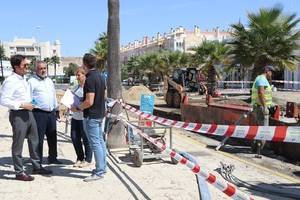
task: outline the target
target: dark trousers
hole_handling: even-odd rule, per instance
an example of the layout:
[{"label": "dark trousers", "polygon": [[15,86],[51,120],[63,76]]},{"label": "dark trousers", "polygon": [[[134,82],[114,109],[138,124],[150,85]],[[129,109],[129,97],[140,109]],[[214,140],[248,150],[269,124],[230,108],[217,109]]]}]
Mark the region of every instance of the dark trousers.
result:
[{"label": "dark trousers", "polygon": [[12,127],[13,135],[12,151],[12,155],[13,163],[16,174],[23,173],[23,165],[22,154],[23,146],[25,138],[27,138],[29,151],[30,156],[33,168],[38,170],[41,166],[40,163],[40,159],[38,153],[38,134],[36,122],[33,115],[31,111],[23,110],[17,110],[15,111],[10,111],[9,118],[10,123]]},{"label": "dark trousers", "polygon": [[43,157],[43,147],[44,137],[46,134],[48,146],[48,160],[51,161],[57,159],[57,135],[56,120],[56,116],[55,111],[49,112],[44,111],[37,109],[33,109],[33,114],[37,124],[37,126],[39,138],[38,152],[42,163]]},{"label": "dark trousers", "polygon": [[[92,153],[87,136],[85,130],[84,132],[83,124],[83,120],[76,120],[72,118],[71,123],[71,137],[75,151],[77,156],[77,160],[81,161],[86,160],[87,162],[91,162],[92,160]],[[84,146],[84,152],[83,149],[83,144]]]}]

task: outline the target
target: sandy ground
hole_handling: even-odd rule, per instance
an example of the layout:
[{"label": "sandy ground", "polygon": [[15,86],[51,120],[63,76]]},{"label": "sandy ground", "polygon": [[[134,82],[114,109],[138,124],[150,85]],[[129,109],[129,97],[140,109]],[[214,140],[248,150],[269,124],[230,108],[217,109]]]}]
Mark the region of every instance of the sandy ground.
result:
[{"label": "sandy ground", "polygon": [[[13,168],[11,158],[11,149],[12,133],[5,107],[0,107],[0,200],[30,200],[35,199],[44,200],[86,199],[167,199],[200,199],[194,174],[187,167],[180,164],[176,165],[171,164],[169,159],[145,161],[140,168],[134,167],[128,153],[128,149],[118,150],[113,150],[111,155],[108,156],[108,172],[103,179],[89,183],[85,183],[82,179],[90,174],[93,166],[85,168],[74,168],[72,165],[75,158],[75,153],[68,133],[64,133],[65,128],[64,123],[58,123],[58,149],[59,159],[64,162],[64,165],[51,165],[47,167],[53,170],[54,174],[50,176],[45,176],[35,175],[35,180],[32,182],[24,182],[14,180]],[[299,177],[292,177],[245,160],[241,159],[236,156],[222,152],[217,152],[205,146],[201,140],[195,139],[188,133],[178,130],[173,130],[173,145],[176,149],[189,152],[199,161],[200,166],[212,172],[219,178],[221,178],[219,174],[215,171],[220,166],[220,162],[228,164],[234,164],[235,168],[233,174],[243,181],[259,186],[275,189],[282,188],[278,190],[300,195],[300,181]],[[252,193],[256,199],[288,199],[277,196],[242,188],[240,189],[248,193]],[[213,199],[230,199],[214,188],[213,186],[209,185],[209,190]],[[23,157],[28,158],[28,149],[25,141]],[[26,168],[30,172],[30,164],[26,163]],[[300,171],[300,166],[293,166],[296,170]],[[47,148],[45,148],[44,155],[47,155]]]}]

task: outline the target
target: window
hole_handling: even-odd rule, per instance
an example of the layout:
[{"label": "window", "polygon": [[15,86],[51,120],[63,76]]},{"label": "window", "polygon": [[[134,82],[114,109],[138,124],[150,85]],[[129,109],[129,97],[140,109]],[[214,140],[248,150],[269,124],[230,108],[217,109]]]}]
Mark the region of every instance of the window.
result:
[{"label": "window", "polygon": [[25,48],[23,47],[17,47],[17,52],[25,52]]},{"label": "window", "polygon": [[34,50],[34,48],[32,47],[27,47],[26,50],[28,52],[33,52]]}]

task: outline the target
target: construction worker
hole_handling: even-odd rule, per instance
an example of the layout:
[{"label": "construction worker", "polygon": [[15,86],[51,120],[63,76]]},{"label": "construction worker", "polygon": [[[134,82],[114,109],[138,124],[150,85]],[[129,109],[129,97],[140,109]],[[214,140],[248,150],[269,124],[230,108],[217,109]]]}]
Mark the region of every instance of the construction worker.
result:
[{"label": "construction worker", "polygon": [[[272,75],[272,71],[274,71],[273,67],[269,65],[268,65],[264,67],[264,73],[261,73],[263,74],[257,76],[253,84],[252,89],[251,99],[251,103],[253,107],[253,112],[254,116],[255,124],[261,126],[268,126],[269,124],[269,110],[273,103],[272,100],[272,88],[269,82],[270,80],[271,82]],[[252,145],[252,149],[255,151],[256,149],[259,157],[260,151],[263,147],[265,141],[254,141]]]}]

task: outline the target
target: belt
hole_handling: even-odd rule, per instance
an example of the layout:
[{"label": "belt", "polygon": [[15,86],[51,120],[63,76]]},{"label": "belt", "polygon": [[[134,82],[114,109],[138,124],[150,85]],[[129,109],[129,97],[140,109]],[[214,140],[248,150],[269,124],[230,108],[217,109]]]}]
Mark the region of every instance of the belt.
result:
[{"label": "belt", "polygon": [[22,109],[18,110],[10,110],[10,112],[23,112],[28,111],[28,112],[30,111],[25,109]]},{"label": "belt", "polygon": [[36,112],[41,112],[48,113],[52,113],[54,111],[47,111],[37,108],[35,108],[31,111]]}]

